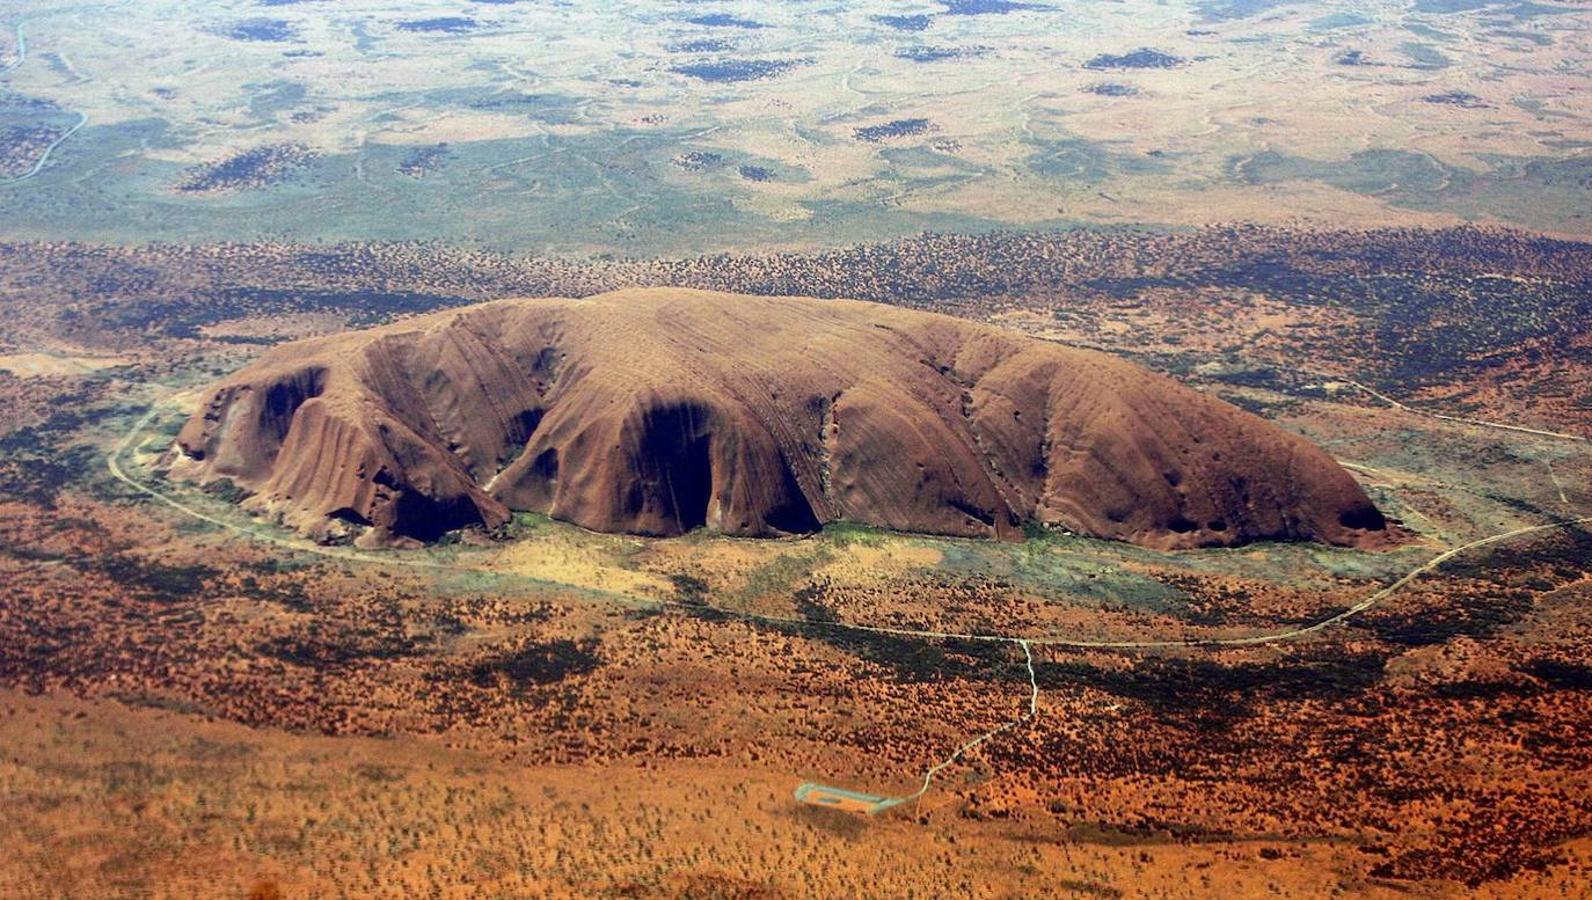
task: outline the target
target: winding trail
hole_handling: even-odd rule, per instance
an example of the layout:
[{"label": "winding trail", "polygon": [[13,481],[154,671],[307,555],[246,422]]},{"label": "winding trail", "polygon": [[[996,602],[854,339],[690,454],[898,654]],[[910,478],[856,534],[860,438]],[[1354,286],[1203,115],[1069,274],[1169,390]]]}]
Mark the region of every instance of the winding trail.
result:
[{"label": "winding trail", "polygon": [[79,130],[87,124],[89,117],[86,113],[78,112],[78,121],[64,131],[44,149],[29,171],[21,175],[0,181],[0,187],[15,185],[30,179],[39,174],[48,162],[51,155],[58,147]]},{"label": "winding trail", "polygon": [[137,493],[156,501],[192,519],[203,522],[247,539],[333,560],[369,565],[383,565],[437,572],[487,575],[497,578],[510,578],[540,587],[568,590],[595,596],[623,605],[652,608],[668,605],[667,601],[638,598],[612,591],[490,569],[396,554],[386,555],[366,552],[355,549],[329,546],[291,537],[288,532],[269,526],[253,527],[216,517],[131,476],[122,466],[122,458],[136,446],[144,431],[159,412],[158,404],[150,409],[106,457],[106,469],[113,478]]},{"label": "winding trail", "polygon": [[[807,782],[796,789],[796,800],[816,804],[836,804],[842,798],[858,804],[871,815],[920,798],[928,791],[936,775],[978,746],[1038,717],[1039,690],[1032,648],[1038,646],[1074,649],[1145,650],[1258,646],[1296,639],[1342,624],[1374,607],[1407,585],[1459,555],[1489,545],[1532,534],[1592,524],[1592,516],[1582,516],[1512,529],[1461,544],[1435,555],[1348,608],[1310,624],[1243,637],[1151,640],[1092,640],[1050,635],[1035,636],[942,631],[838,622],[824,622],[662,599],[651,599],[528,576],[513,576],[536,584],[596,595],[630,606],[679,609],[691,613],[709,612],[729,619],[781,627],[828,630],[932,641],[1014,644],[1023,651],[1031,688],[1025,712],[965,742],[924,773],[922,785],[913,793],[900,796],[875,796]],[[106,470],[118,482],[191,518],[247,538],[341,561],[503,577],[505,573],[488,568],[413,557],[389,551],[380,554],[322,545],[292,538],[269,526],[253,528],[213,516],[127,473],[121,460],[136,447],[168,398],[157,400],[105,457]],[[1524,432],[1541,436],[1585,441],[1579,436],[1457,418],[1412,409],[1360,385],[1355,385],[1401,409],[1439,419]]]},{"label": "winding trail", "polygon": [[[34,164],[27,172],[14,177],[0,180],[0,187],[7,187],[24,182],[38,175],[47,164],[54,151],[88,123],[89,115],[79,110],[77,122],[69,127],[46,146]],[[23,20],[15,26],[16,55],[13,60],[0,69],[0,74],[6,74],[21,66],[26,59],[27,46]]]},{"label": "winding trail", "polygon": [[1024,639],[1014,641],[1022,648],[1031,689],[1026,712],[964,743],[945,759],[926,771],[921,786],[912,794],[886,799],[869,813],[874,814],[894,806],[915,801],[923,796],[929,789],[934,778],[940,771],[956,762],[966,753],[1001,734],[1037,717],[1039,692],[1034,662],[1030,642]]},{"label": "winding trail", "polygon": [[1533,428],[1522,426],[1437,413],[1410,406],[1357,381],[1346,379],[1344,382],[1381,401],[1398,410],[1439,420],[1553,438],[1583,442],[1592,442],[1592,438],[1586,436]]},{"label": "winding trail", "polygon": [[25,61],[27,53],[27,46],[24,28],[26,20],[21,20],[15,27],[15,57],[9,62],[0,68],[0,74],[6,74],[16,69]]},{"label": "winding trail", "polygon": [[1563,484],[1558,477],[1554,469],[1550,460],[1543,459],[1543,462],[1549,476],[1550,480],[1556,491],[1560,503],[1568,508],[1572,507],[1571,502],[1566,494]]}]

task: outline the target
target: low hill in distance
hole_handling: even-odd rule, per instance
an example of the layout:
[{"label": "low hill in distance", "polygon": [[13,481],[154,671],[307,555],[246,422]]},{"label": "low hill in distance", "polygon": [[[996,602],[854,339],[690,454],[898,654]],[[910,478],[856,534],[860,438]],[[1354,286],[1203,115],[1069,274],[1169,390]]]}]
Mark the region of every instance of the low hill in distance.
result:
[{"label": "low hill in distance", "polygon": [[1382,517],[1353,479],[1319,448],[1254,416],[1109,355],[1029,338],[960,319],[854,301],[756,297],[679,289],[632,289],[581,299],[512,299],[422,316],[383,327],[282,345],[217,385],[180,434],[173,474],[204,482],[228,479],[251,495],[243,502],[316,536],[355,533],[365,547],[429,540],[457,527],[500,525],[516,510],[536,511],[595,530],[667,536],[702,527],[737,536],[799,535],[838,519],[927,534],[1009,537],[1029,522],[1160,548],[1231,545],[1262,539],[1311,539],[1346,545],[1379,544],[1386,536]]}]

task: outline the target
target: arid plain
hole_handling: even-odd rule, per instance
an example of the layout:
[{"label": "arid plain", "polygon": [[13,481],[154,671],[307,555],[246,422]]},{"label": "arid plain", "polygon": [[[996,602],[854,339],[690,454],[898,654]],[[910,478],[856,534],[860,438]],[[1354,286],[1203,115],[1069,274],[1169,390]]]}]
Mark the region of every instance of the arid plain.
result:
[{"label": "arid plain", "polygon": [[[7,377],[4,645],[8,892],[31,897],[61,888],[183,895],[210,884],[240,892],[751,896],[924,893],[925,880],[971,894],[1197,894],[1221,884],[1243,893],[1575,894],[1587,879],[1587,530],[1561,523],[1587,514],[1586,336],[1555,324],[1586,299],[1587,248],[1502,232],[1313,233],[1246,229],[1178,236],[1088,234],[925,239],[830,253],[633,264],[579,264],[395,246],[118,251],[32,244],[6,248],[15,347],[63,360]],[[939,308],[1122,352],[1312,438],[1350,468],[1404,537],[1386,551],[1276,543],[1169,553],[1039,531],[1018,542],[934,538],[837,525],[804,539],[639,538],[591,533],[532,515],[412,552],[318,544],[239,510],[227,495],[162,478],[172,438],[209,383],[273,340],[484,296],[596,293],[618,283],[686,284],[755,293],[833,293],[832,278],[877,301]],[[939,773],[920,799],[872,818],[796,804],[791,791],[807,780],[901,797],[965,740],[1017,721]],[[1201,282],[1265,254],[1265,280],[1221,329],[1190,310],[1225,308]],[[1447,260],[1442,304],[1381,301],[1434,258]],[[1454,320],[1454,296],[1506,290],[1514,317]],[[1035,638],[1031,685],[1021,645],[869,632],[851,626]],[[1439,333],[1441,353],[1378,342],[1397,320],[1400,335]],[[1469,548],[1398,586],[1443,550],[1539,525],[1549,527]],[[1297,631],[1349,612],[1339,624],[1271,643],[1221,644]],[[1026,285],[1065,281],[1079,289],[1064,300]],[[1161,647],[1082,647],[1074,643],[1169,642]]]}]

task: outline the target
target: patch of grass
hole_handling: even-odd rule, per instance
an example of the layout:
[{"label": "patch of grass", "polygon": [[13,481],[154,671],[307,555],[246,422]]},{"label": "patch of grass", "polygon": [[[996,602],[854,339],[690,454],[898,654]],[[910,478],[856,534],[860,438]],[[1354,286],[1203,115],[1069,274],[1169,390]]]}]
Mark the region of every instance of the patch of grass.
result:
[{"label": "patch of grass", "polygon": [[836,546],[842,547],[854,544],[871,547],[879,547],[892,532],[881,527],[848,521],[834,521],[824,525],[821,533],[824,538]]},{"label": "patch of grass", "polygon": [[776,594],[786,594],[792,590],[792,586],[809,580],[816,569],[833,559],[833,552],[827,547],[821,545],[811,554],[785,553],[752,570],[743,587],[735,595],[736,600],[749,601]]}]

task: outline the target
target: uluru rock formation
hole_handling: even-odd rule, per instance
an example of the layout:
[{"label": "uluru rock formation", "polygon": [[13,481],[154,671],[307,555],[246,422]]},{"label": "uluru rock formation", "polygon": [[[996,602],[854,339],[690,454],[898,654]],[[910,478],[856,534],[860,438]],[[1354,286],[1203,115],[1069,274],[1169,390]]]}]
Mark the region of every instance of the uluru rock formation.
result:
[{"label": "uluru rock formation", "polygon": [[226,478],[253,493],[246,502],[310,532],[361,525],[363,545],[430,539],[458,526],[502,524],[514,509],[537,511],[595,530],[671,536],[702,526],[733,535],[806,533],[836,520],[959,536],[1009,536],[1030,521],[1160,548],[1235,544],[1258,539],[1315,539],[1343,545],[1380,540],[1384,521],[1355,481],[1322,450],[1266,421],[1116,358],[950,317],[852,301],[740,296],[674,289],[636,289],[581,299],[512,299],[423,316],[379,328],[282,345],[220,383],[180,433],[176,474],[205,481]]}]

